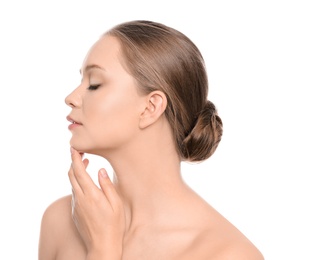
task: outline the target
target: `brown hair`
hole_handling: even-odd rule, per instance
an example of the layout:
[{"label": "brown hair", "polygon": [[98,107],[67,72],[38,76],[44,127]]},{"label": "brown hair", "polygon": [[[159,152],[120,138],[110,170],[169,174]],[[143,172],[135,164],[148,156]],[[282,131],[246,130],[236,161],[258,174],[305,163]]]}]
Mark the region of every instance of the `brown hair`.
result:
[{"label": "brown hair", "polygon": [[117,38],[121,45],[121,50],[124,57],[125,65],[128,71],[137,81],[142,92],[146,94],[156,90],[164,92],[167,98],[168,102],[165,114],[174,132],[174,136],[177,149],[182,160],[194,162],[202,161],[210,157],[216,149],[221,139],[222,133],[222,122],[216,111],[214,104],[207,99],[208,91],[208,81],[204,61],[200,52],[193,42],[186,36],[178,31],[162,24],[149,21],[138,20],[120,24],[109,30],[106,34]]}]

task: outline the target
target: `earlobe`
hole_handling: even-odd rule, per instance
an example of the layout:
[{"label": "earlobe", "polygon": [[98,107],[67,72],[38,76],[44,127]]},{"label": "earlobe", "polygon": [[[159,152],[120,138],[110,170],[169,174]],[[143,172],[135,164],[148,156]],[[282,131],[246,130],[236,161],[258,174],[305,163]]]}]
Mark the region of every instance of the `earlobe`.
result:
[{"label": "earlobe", "polygon": [[154,91],[145,97],[146,104],[145,109],[143,112],[140,117],[140,122],[139,127],[142,129],[147,127],[151,125],[157,121],[165,111],[167,104],[167,100],[165,94],[161,91]]}]

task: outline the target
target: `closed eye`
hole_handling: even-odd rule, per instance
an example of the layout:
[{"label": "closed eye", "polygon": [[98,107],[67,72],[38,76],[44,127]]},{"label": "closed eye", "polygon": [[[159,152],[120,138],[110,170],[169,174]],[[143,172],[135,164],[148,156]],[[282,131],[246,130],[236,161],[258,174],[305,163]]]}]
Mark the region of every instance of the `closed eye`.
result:
[{"label": "closed eye", "polygon": [[88,88],[88,90],[96,90],[100,85],[101,84],[97,84],[95,85],[90,85]]}]

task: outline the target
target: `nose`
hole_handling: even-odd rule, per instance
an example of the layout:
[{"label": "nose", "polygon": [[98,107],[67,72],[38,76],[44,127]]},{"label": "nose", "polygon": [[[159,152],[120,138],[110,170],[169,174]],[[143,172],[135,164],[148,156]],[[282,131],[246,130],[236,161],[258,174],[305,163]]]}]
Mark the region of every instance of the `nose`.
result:
[{"label": "nose", "polygon": [[77,87],[73,92],[72,92],[65,98],[65,102],[68,106],[72,108],[76,108],[80,107],[82,103],[82,99],[80,91],[79,91]]}]

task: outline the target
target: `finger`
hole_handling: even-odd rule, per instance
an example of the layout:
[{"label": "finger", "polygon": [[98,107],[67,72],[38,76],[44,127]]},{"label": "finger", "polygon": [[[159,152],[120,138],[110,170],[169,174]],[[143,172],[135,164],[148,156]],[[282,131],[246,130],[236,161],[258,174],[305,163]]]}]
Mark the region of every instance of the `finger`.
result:
[{"label": "finger", "polygon": [[75,193],[73,189],[72,190],[71,201],[71,205],[72,211],[75,207]]},{"label": "finger", "polygon": [[83,162],[85,168],[86,170],[89,164],[89,160],[88,159],[84,159]]},{"label": "finger", "polygon": [[80,194],[78,193],[82,192],[81,188],[75,177],[74,172],[72,166],[71,166],[68,173],[69,178],[72,188],[73,191],[75,191],[75,193]]},{"label": "finger", "polygon": [[98,188],[93,181],[85,169],[85,166],[81,158],[81,156],[75,149],[71,147],[71,151],[72,165],[73,173],[75,178],[83,192],[88,192],[96,188],[97,190]]},{"label": "finger", "polygon": [[120,199],[118,194],[105,169],[101,168],[99,172],[99,184],[107,199],[111,205],[114,210],[116,206],[119,205]]},{"label": "finger", "polygon": [[[81,191],[81,186],[80,188],[79,184],[76,179],[73,171],[72,164],[69,171],[69,177],[72,187],[72,193],[74,192],[74,188],[76,191],[76,189],[80,191]],[[89,164],[89,160],[88,159],[84,159],[83,162],[83,163],[86,170]]]}]

